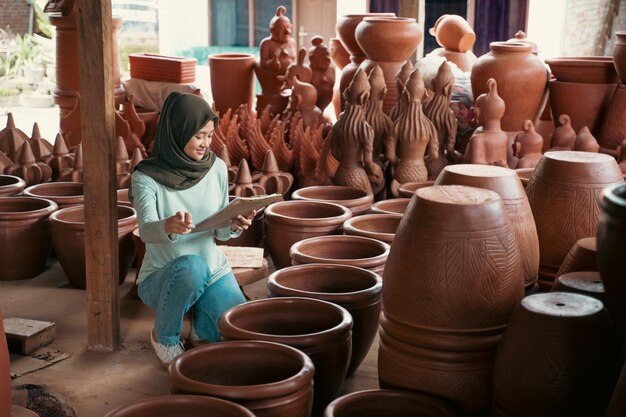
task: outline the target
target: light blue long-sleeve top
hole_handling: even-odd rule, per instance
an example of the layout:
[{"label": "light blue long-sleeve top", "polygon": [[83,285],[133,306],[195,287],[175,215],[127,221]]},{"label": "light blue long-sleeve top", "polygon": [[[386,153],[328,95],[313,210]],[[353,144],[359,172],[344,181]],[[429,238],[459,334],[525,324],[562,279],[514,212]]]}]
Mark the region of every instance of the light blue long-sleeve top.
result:
[{"label": "light blue long-sleeve top", "polygon": [[231,269],[222,250],[216,244],[215,239],[224,240],[239,236],[242,232],[231,232],[230,226],[216,230],[180,235],[168,235],[165,231],[165,220],[180,211],[190,212],[194,225],[213,214],[228,204],[228,179],[226,165],[220,158],[216,158],[215,162],[203,179],[193,186],[184,190],[175,190],[162,185],[149,176],[139,171],[135,171],[132,176],[133,205],[137,212],[140,238],[146,245],[146,251],[137,282],[139,283],[174,259],[184,255],[194,254],[200,256],[206,260],[212,275],[209,284],[227,274]]}]

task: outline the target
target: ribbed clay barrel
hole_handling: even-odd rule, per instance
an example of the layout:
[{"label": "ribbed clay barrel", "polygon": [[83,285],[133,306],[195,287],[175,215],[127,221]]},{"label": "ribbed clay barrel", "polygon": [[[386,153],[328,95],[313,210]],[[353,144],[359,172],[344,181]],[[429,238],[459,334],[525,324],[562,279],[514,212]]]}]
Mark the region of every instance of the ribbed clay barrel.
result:
[{"label": "ribbed clay barrel", "polygon": [[501,197],[493,191],[463,186],[435,186],[417,190],[398,229],[386,266],[383,290],[383,312],[381,316],[378,370],[380,387],[422,391],[441,396],[457,404],[465,416],[485,414],[491,406],[493,362],[497,345],[512,312],[523,295],[523,272],[516,238]]}]

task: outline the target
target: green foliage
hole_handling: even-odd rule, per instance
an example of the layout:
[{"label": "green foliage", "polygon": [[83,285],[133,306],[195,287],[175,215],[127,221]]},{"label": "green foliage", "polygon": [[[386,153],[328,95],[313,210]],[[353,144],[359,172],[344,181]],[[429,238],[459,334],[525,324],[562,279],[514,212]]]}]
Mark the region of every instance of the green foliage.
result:
[{"label": "green foliage", "polygon": [[30,65],[42,64],[42,48],[33,35],[26,34],[22,35],[9,36],[9,39],[3,39],[0,35],[0,44],[4,52],[0,57],[0,73],[6,76],[21,75],[23,68]]},{"label": "green foliage", "polygon": [[0,97],[13,96],[18,95],[20,94],[20,90],[16,88],[8,87],[1,87],[0,85]]},{"label": "green foliage", "polygon": [[49,39],[53,38],[52,37],[52,26],[49,21],[48,16],[44,12],[42,6],[38,2],[34,2],[33,5],[37,24],[38,32],[43,36]]}]

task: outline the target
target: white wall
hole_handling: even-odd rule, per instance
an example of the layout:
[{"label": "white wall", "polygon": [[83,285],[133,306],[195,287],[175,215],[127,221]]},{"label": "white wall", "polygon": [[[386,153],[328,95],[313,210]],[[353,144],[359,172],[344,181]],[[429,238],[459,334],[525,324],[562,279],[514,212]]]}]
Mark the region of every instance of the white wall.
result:
[{"label": "white wall", "polygon": [[360,14],[368,12],[368,7],[369,1],[365,0],[337,0],[337,18],[347,14]]},{"label": "white wall", "polygon": [[564,43],[564,39],[563,35],[565,32],[567,0],[530,0],[529,4],[528,25],[527,38],[537,43],[540,57],[544,59],[552,57],[563,56]]},{"label": "white wall", "polygon": [[209,2],[206,0],[159,0],[159,50],[161,54],[172,55],[179,51],[199,46],[208,46],[209,31],[208,6]]}]

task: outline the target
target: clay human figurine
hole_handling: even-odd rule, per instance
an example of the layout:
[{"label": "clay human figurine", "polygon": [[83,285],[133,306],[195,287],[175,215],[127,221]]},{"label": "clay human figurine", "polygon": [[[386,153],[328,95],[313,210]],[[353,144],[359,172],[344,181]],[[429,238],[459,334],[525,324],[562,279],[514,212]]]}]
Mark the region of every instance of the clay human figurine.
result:
[{"label": "clay human figurine", "polygon": [[399,71],[396,75],[396,79],[397,101],[396,105],[388,112],[388,116],[394,121],[398,118],[406,106],[406,104],[404,101],[406,96],[402,92],[404,89],[405,85],[408,80],[410,75],[413,70],[413,65],[410,61],[406,61]]},{"label": "clay human figurine", "polygon": [[431,160],[427,166],[429,179],[436,179],[439,174],[447,164],[446,154],[453,162],[458,159],[462,159],[462,155],[457,155],[454,148],[456,139],[457,127],[457,120],[450,106],[451,103],[452,91],[455,79],[449,64],[445,61],[439,66],[436,77],[431,81],[431,89],[434,95],[426,105],[424,111],[425,114],[434,125],[438,135],[439,151],[439,156],[436,160]]},{"label": "clay human figurine", "polygon": [[591,152],[599,152],[600,146],[595,137],[591,133],[588,127],[584,125],[583,129],[582,127],[576,136],[574,146],[574,150],[578,151]]},{"label": "clay human figurine", "polygon": [[491,78],[487,82],[488,92],[482,94],[476,99],[474,111],[477,122],[481,125],[474,133],[470,139],[465,154],[465,163],[470,163],[501,166],[508,167],[507,163],[508,141],[507,134],[501,129],[501,120],[505,111],[505,101],[498,95],[497,88],[497,83],[495,79]]},{"label": "clay human figurine", "polygon": [[401,184],[409,182],[423,182],[427,180],[428,173],[424,157],[427,150],[429,160],[437,159],[439,155],[439,147],[435,125],[423,114],[422,103],[426,95],[426,90],[421,72],[418,68],[412,72],[406,84],[403,94],[406,95],[407,108],[394,123],[393,132],[386,145],[385,153],[389,162],[393,167],[393,179],[391,185],[391,192],[394,197],[399,197],[398,189]]},{"label": "clay human figurine", "polygon": [[370,86],[364,73],[359,67],[347,89],[342,94],[345,101],[345,109],[338,120],[332,128],[332,139],[331,146],[332,154],[340,163],[333,179],[334,184],[356,187],[373,194],[372,181],[377,185],[384,181],[383,172],[373,159],[373,149],[374,131],[365,119],[364,106],[370,95]]},{"label": "clay human figurine", "polygon": [[543,141],[543,137],[535,131],[532,121],[526,120],[523,127],[523,132],[518,134],[515,139],[513,145],[513,154],[518,160],[517,166],[514,168],[535,168],[542,156]]},{"label": "clay human figurine", "polygon": [[328,106],[332,100],[333,94],[333,89],[335,82],[336,71],[335,67],[331,62],[329,50],[327,46],[323,44],[323,37],[319,36],[314,36],[311,40],[312,46],[308,52],[310,66],[312,73],[312,77],[311,84],[316,88],[318,97],[315,105],[323,111]]},{"label": "clay human figurine", "polygon": [[306,49],[303,47],[298,50],[297,58],[296,62],[289,64],[286,70],[284,75],[278,75],[277,78],[278,80],[283,82],[283,88],[292,88],[291,80],[295,77],[304,82],[311,83],[312,77],[312,69],[305,63],[306,53]]},{"label": "clay human figurine", "polygon": [[555,128],[552,138],[551,147],[548,151],[557,151],[562,150],[569,151],[574,149],[576,138],[576,133],[571,125],[571,120],[569,115],[563,114],[559,116],[558,120],[560,124],[559,126]]}]

